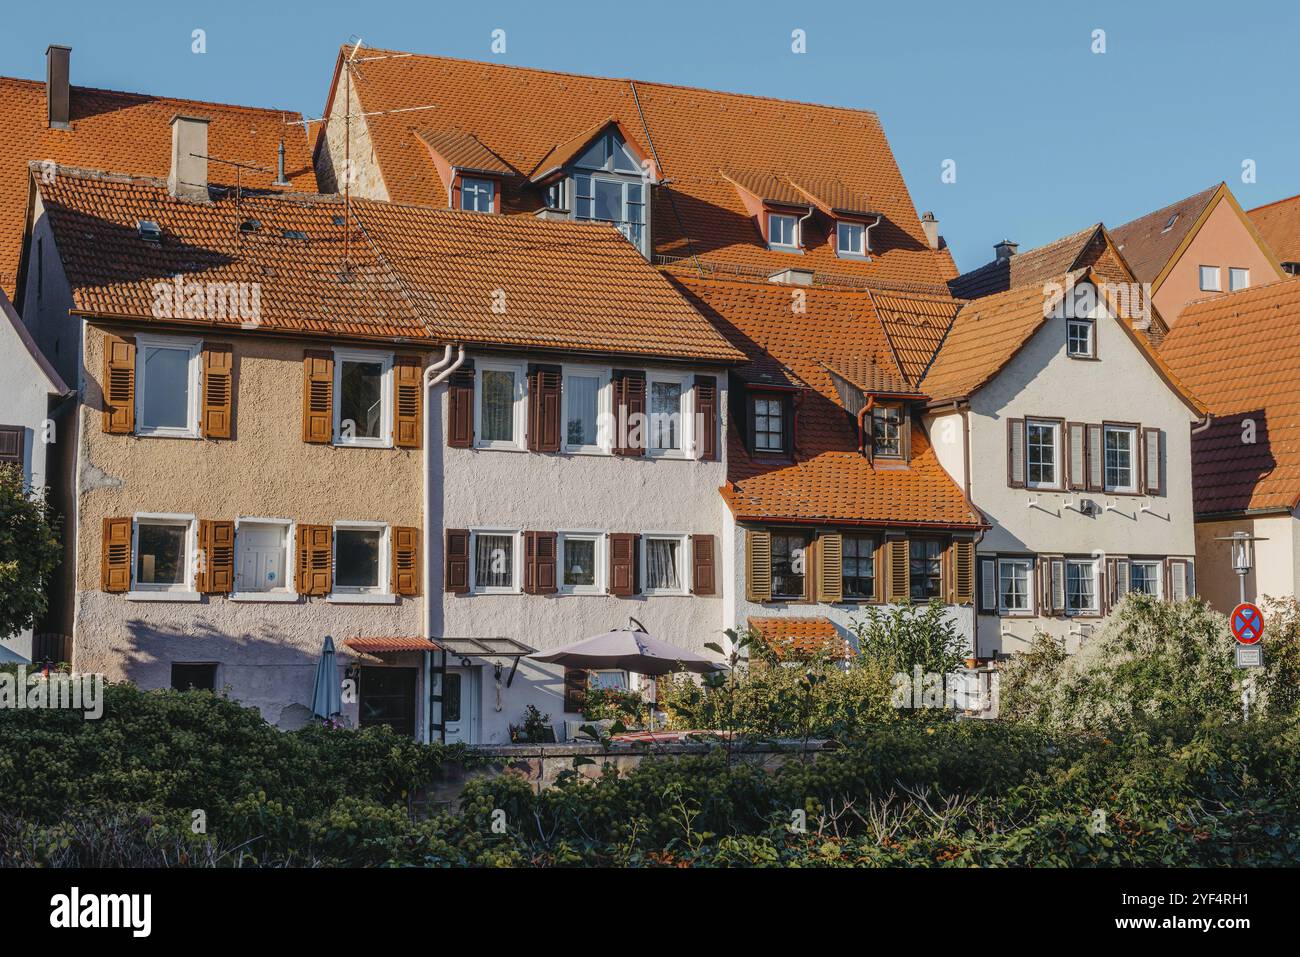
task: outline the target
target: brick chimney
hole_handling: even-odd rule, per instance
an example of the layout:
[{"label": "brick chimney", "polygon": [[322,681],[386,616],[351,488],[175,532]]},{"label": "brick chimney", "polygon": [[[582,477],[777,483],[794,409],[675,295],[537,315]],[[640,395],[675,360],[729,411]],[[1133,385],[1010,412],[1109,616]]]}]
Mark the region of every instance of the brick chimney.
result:
[{"label": "brick chimney", "polygon": [[208,185],[208,131],[209,119],[178,114],[171,119],[172,139],[171,167],[168,179],[169,191],[173,197],[201,202],[209,202]]},{"label": "brick chimney", "polygon": [[69,69],[71,47],[51,44],[47,48],[47,81],[46,85],[47,103],[47,126],[53,129],[70,129],[70,92]]},{"label": "brick chimney", "polygon": [[939,225],[932,211],[926,211],[921,218],[921,224],[923,228],[929,248],[933,250],[938,250],[940,246],[940,242]]},{"label": "brick chimney", "polygon": [[996,262],[1004,262],[1009,260],[1017,253],[1018,247],[1018,243],[1005,238],[1004,240],[995,245]]}]

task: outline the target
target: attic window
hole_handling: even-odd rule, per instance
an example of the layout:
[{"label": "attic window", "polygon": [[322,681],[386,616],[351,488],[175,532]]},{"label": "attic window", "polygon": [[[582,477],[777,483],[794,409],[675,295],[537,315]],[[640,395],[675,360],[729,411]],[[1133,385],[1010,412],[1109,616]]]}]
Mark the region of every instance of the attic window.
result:
[{"label": "attic window", "polygon": [[342,215],[334,215],[331,221],[334,226],[343,227],[346,223],[346,218]]},{"label": "attic window", "polygon": [[796,216],[787,214],[768,213],[768,229],[769,245],[774,248],[788,250],[796,250],[800,248],[798,237],[799,220]]},{"label": "attic window", "polygon": [[139,237],[145,241],[153,243],[160,243],[162,236],[161,228],[156,222],[149,220],[139,220],[137,224],[137,230]]},{"label": "attic window", "polygon": [[257,219],[248,219],[241,222],[239,227],[240,233],[254,233],[260,231],[262,224]]},{"label": "attic window", "polygon": [[282,233],[283,238],[302,241],[307,241],[309,237],[306,232],[298,230],[284,229]]},{"label": "attic window", "polygon": [[1172,214],[1162,230],[1162,234],[1172,229],[1179,217],[1179,213]]}]

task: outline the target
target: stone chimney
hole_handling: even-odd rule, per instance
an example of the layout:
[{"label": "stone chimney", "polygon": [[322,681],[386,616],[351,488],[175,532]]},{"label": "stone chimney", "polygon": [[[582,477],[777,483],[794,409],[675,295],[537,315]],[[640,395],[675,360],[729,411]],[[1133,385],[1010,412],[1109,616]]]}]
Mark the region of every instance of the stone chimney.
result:
[{"label": "stone chimney", "polygon": [[938,222],[932,211],[926,211],[921,218],[921,224],[923,228],[929,248],[933,250],[938,250],[940,246],[940,238]]},{"label": "stone chimney", "polygon": [[172,139],[171,167],[168,179],[168,188],[173,197],[201,202],[209,202],[208,185],[208,131],[209,119],[178,114],[171,119]]},{"label": "stone chimney", "polygon": [[47,48],[47,81],[46,85],[47,103],[47,126],[53,129],[70,129],[70,91],[69,68],[71,47],[51,44]]},{"label": "stone chimney", "polygon": [[1004,240],[995,245],[996,262],[1002,262],[1009,261],[1017,252],[1019,244],[1008,239]]}]

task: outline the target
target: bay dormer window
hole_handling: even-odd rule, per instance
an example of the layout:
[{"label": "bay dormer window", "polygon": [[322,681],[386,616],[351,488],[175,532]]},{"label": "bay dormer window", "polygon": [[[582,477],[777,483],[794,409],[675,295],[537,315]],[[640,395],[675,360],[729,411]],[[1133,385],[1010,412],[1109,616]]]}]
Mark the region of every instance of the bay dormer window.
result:
[{"label": "bay dormer window", "polygon": [[[572,164],[572,211],[574,219],[611,223],[646,256],[647,253],[647,190],[652,178],[622,136],[612,128],[595,139]],[[561,208],[571,198],[561,195],[562,190],[547,199],[551,208]]]}]

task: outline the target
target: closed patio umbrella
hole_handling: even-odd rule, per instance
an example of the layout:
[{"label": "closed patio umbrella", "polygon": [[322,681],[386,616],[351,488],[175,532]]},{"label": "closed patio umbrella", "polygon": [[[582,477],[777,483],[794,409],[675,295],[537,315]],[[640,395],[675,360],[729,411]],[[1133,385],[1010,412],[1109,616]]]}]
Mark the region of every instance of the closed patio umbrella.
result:
[{"label": "closed patio umbrella", "polygon": [[660,676],[684,670],[701,674],[723,669],[717,662],[653,636],[640,629],[619,629],[566,645],[560,648],[530,656],[534,660],[583,669],[617,669],[650,676]]},{"label": "closed patio umbrella", "polygon": [[323,719],[328,719],[341,714],[341,690],[337,670],[335,647],[331,636],[326,636],[322,653],[318,662],[313,697],[312,710],[315,715]]}]

